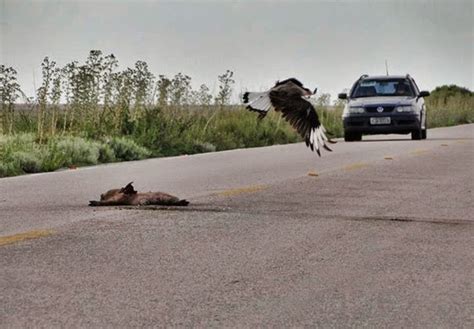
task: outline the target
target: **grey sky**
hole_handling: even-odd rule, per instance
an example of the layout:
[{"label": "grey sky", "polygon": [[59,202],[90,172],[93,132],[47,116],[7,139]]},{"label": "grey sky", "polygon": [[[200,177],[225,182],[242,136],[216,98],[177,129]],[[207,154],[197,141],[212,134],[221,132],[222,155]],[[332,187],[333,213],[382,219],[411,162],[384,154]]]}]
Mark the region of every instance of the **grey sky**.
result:
[{"label": "grey sky", "polygon": [[121,68],[133,65],[136,60],[145,60],[155,75],[161,74],[172,75],[182,72],[191,76],[195,87],[202,83],[215,87],[216,77],[227,69],[234,70],[237,92],[244,89],[257,90],[271,86],[278,79],[296,77],[309,87],[318,86],[322,92],[330,92],[333,98],[362,74],[385,74],[385,59],[387,59],[390,73],[399,74],[410,73],[417,81],[420,88],[430,90],[441,84],[456,84],[474,89],[473,51],[474,35],[473,0],[379,1],[370,0],[344,1],[110,1],[105,0],[83,1],[42,1],[0,0],[1,19],[0,62],[17,69],[22,87],[29,95],[33,94],[33,75],[38,86],[40,79],[40,64],[45,55],[62,65],[73,60],[84,61],[90,49],[100,49],[106,54],[115,53]]}]

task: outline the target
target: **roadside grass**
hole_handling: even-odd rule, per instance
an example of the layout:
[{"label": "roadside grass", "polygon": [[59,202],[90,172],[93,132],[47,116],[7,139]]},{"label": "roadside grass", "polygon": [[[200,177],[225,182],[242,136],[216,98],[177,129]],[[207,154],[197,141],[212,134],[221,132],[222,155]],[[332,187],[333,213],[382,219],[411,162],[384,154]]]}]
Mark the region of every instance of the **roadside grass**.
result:
[{"label": "roadside grass", "polygon": [[[17,73],[14,68],[0,65],[0,177],[55,170],[63,168],[119,161],[137,160],[152,157],[170,156],[299,142],[301,138],[279,113],[272,111],[262,120],[257,119],[257,115],[248,111],[241,105],[230,105],[234,85],[233,72],[229,70],[218,76],[218,89],[213,93],[204,83],[196,89],[192,87],[190,76],[178,73],[171,77],[151,73],[146,62],[138,61],[133,66],[118,72],[118,61],[113,54],[105,55],[99,50],[91,50],[84,63],[74,61],[60,67],[46,56],[41,64],[42,80],[34,98],[25,97],[17,81]],[[426,100],[429,128],[474,122],[474,93],[465,88],[452,85],[437,87]],[[316,101],[316,110],[330,137],[340,137],[344,134],[341,116],[344,104],[338,100],[331,108],[329,94],[321,94]],[[17,105],[19,97],[23,99],[24,105]]]},{"label": "roadside grass", "polygon": [[439,98],[432,98],[428,97],[426,101],[427,109],[428,128],[431,128],[457,125],[462,124],[474,123],[474,96],[465,96],[457,94],[447,99]]},{"label": "roadside grass", "polygon": [[[121,136],[112,136],[94,137],[94,131],[85,130],[76,135],[66,134],[51,136],[43,136],[43,141],[39,144],[37,136],[34,132],[24,132],[11,135],[0,135],[0,177],[19,175],[29,173],[52,171],[62,168],[74,167],[119,161],[138,160],[153,157],[170,156],[219,151],[233,149],[292,143],[302,141],[294,130],[279,114],[272,111],[263,120],[258,120],[256,115],[239,106],[208,107],[188,108],[170,107],[162,108],[154,107],[143,112],[141,118],[130,123],[128,127],[129,132]],[[329,132],[333,133],[335,137],[341,136],[342,130],[340,116],[342,109],[328,110],[321,107],[318,111],[322,121]],[[36,117],[33,115],[28,118],[24,115],[20,121],[22,128],[29,127],[34,131]]]},{"label": "roadside grass", "polygon": [[90,165],[119,161],[139,160],[148,157],[150,153],[147,149],[126,138],[116,137],[108,140],[98,141],[75,136],[60,136],[51,138],[43,143],[37,143],[35,134],[31,133],[22,133],[10,136],[0,135],[0,177],[14,176],[28,173],[32,173],[53,171],[62,168]]},{"label": "roadside grass", "polygon": [[[20,132],[10,135],[0,135],[0,177],[14,176],[29,173],[53,171],[63,168],[91,165],[121,161],[139,160],[147,158],[199,153],[300,142],[301,138],[289,124],[277,113],[272,111],[262,120],[258,120],[256,114],[248,111],[241,106],[173,106],[159,107],[155,106],[142,111],[140,118],[128,122],[122,134],[98,136],[95,129],[85,129],[77,133],[69,132],[52,136],[44,135],[40,143],[35,132],[36,116],[23,113],[17,116],[15,130]],[[437,98],[427,99],[428,117],[430,128],[474,122],[474,97],[455,95],[446,99]],[[317,111],[322,122],[332,137],[343,137],[342,115],[342,106],[329,108],[318,106]],[[61,115],[57,122],[61,125]]]}]

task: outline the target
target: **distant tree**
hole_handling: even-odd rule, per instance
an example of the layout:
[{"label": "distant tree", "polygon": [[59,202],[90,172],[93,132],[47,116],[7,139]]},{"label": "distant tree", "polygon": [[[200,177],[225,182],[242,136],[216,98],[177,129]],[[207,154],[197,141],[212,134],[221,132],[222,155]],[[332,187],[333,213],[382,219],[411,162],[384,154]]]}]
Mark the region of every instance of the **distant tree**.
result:
[{"label": "distant tree", "polygon": [[157,82],[156,87],[158,95],[158,105],[161,106],[165,106],[169,104],[171,80],[170,79],[163,75],[159,75],[159,79]]},{"label": "distant tree", "polygon": [[18,99],[20,91],[20,87],[17,81],[17,71],[11,67],[7,67],[4,65],[0,65],[0,98],[1,110],[0,114],[2,115],[2,124],[0,128],[2,128],[3,133],[10,134],[13,132],[14,111],[15,101]]},{"label": "distant tree", "polygon": [[171,105],[180,105],[188,103],[191,92],[191,77],[187,75],[181,73],[177,73],[171,81],[170,98]]},{"label": "distant tree", "polygon": [[104,72],[102,77],[103,95],[103,104],[106,113],[110,109],[111,105],[113,87],[112,74],[115,69],[118,65],[118,62],[114,55],[110,54],[104,58]]},{"label": "distant tree", "polygon": [[60,68],[55,68],[52,75],[52,84],[51,91],[49,96],[51,105],[50,122],[50,134],[55,136],[58,121],[58,117],[59,105],[61,97],[61,92],[62,76]]},{"label": "distant tree", "polygon": [[318,98],[316,101],[316,105],[319,106],[329,106],[331,101],[331,95],[328,93],[322,93]]},{"label": "distant tree", "polygon": [[218,76],[219,86],[219,90],[218,94],[215,98],[215,101],[216,105],[224,105],[229,104],[230,100],[233,90],[233,86],[235,82],[232,78],[234,73],[229,70],[225,70],[227,71],[223,74]]},{"label": "distant tree", "polygon": [[202,105],[206,106],[211,104],[212,99],[212,95],[210,93],[210,89],[205,84],[201,84],[199,90],[195,91],[193,91],[193,99],[195,104]]},{"label": "distant tree", "polygon": [[93,111],[97,109],[100,101],[101,93],[101,85],[103,73],[105,68],[103,64],[104,64],[104,58],[101,50],[91,50],[87,59],[84,67],[84,71],[87,71],[89,83],[88,88],[89,97],[88,102],[88,106],[93,107]]},{"label": "distant tree", "polygon": [[334,99],[333,105],[336,107],[341,107],[341,108],[345,106],[346,102],[345,100],[340,99],[336,99],[335,101]]},{"label": "distant tree", "polygon": [[41,65],[42,69],[42,84],[40,88],[38,88],[37,93],[38,110],[37,115],[37,137],[40,143],[43,141],[45,122],[48,99],[52,82],[57,71],[56,68],[56,61],[50,61],[48,57],[45,57]]},{"label": "distant tree", "polygon": [[149,70],[146,62],[142,61],[138,61],[135,63],[135,67],[133,71],[132,76],[134,86],[135,96],[135,109],[138,110],[142,108],[147,104],[151,102],[150,98],[153,87],[155,77]]},{"label": "distant tree", "polygon": [[474,96],[473,92],[466,88],[455,85],[442,85],[444,86],[439,86],[434,89],[428,99],[432,102],[438,102],[442,104],[446,104],[448,102],[449,98],[466,96],[470,97]]}]

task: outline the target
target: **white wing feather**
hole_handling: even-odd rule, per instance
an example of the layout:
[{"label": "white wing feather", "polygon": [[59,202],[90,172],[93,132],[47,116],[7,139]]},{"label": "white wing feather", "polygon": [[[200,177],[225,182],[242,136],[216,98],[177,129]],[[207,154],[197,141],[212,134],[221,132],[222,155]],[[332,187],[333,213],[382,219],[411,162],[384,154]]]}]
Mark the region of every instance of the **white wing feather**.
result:
[{"label": "white wing feather", "polygon": [[245,105],[256,111],[264,112],[268,112],[272,107],[272,105],[269,96],[269,91],[265,91],[267,92],[248,92],[244,94],[244,105]]}]

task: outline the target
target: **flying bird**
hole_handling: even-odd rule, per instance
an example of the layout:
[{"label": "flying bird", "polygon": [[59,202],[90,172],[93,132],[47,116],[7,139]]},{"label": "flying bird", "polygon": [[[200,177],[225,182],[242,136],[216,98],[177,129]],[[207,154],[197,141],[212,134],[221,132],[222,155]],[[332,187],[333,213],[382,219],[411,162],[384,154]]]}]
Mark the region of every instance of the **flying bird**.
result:
[{"label": "flying bird", "polygon": [[274,87],[264,92],[244,92],[243,99],[244,104],[248,110],[257,112],[259,114],[258,118],[263,119],[272,107],[278,112],[281,112],[283,118],[289,122],[304,139],[306,144],[312,151],[316,151],[319,156],[321,156],[320,149],[321,146],[327,150],[332,151],[326,144],[326,142],[333,143],[326,135],[326,131],[319,119],[314,107],[308,100],[313,95],[316,93],[317,89],[313,92],[304,86],[301,82],[294,78],[290,78],[283,81],[277,81]]}]

